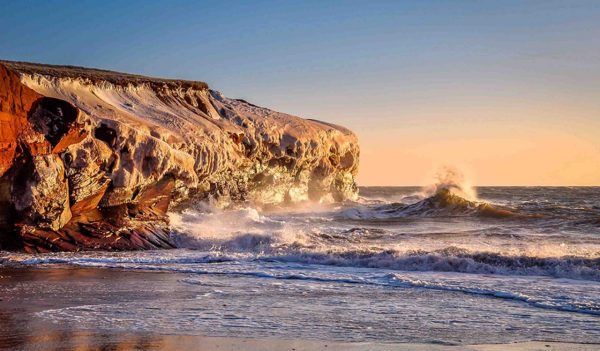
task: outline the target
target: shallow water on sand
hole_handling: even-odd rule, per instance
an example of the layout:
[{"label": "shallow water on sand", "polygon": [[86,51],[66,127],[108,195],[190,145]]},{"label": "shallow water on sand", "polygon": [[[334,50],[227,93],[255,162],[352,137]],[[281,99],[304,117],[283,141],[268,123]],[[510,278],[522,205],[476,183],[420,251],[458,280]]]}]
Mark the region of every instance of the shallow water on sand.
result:
[{"label": "shallow water on sand", "polygon": [[[600,343],[600,188],[549,188],[497,187],[477,188],[477,198],[446,188],[430,192],[415,188],[362,188],[360,201],[338,205],[313,205],[295,209],[242,207],[225,211],[200,206],[171,216],[180,250],[115,253],[67,253],[32,255],[3,253],[0,259],[5,267],[55,268],[60,267],[118,268],[114,276],[124,272],[162,271],[167,278],[146,283],[142,275],[128,275],[129,279],[76,285],[32,279],[18,284],[1,284],[2,299],[18,299],[16,295],[79,296],[71,306],[44,306],[32,312],[38,319],[59,325],[73,324],[78,329],[98,329],[125,332],[153,332],[248,337],[316,338],[323,340],[473,344],[541,340]],[[102,298],[93,298],[100,290],[107,294]]]}]

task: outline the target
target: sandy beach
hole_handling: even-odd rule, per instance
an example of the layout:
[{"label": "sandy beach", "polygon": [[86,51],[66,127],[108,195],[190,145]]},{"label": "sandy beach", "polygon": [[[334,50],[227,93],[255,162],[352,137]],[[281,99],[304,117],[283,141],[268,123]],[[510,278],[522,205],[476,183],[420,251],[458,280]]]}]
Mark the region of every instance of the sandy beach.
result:
[{"label": "sandy beach", "polygon": [[475,345],[460,345],[456,346],[424,344],[387,344],[365,343],[342,343],[306,340],[256,339],[252,339],[229,337],[212,337],[176,335],[120,334],[116,335],[88,332],[76,332],[72,334],[65,332],[53,334],[44,334],[29,337],[24,343],[16,345],[12,344],[1,346],[7,350],[137,350],[174,350],[231,351],[237,350],[260,351],[281,351],[285,350],[300,351],[321,350],[344,351],[389,351],[393,350],[404,351],[412,350],[423,351],[461,350],[472,351],[536,351],[540,350],[561,351],[590,351],[599,349],[599,345],[592,345],[565,343],[528,342],[509,344]]},{"label": "sandy beach", "polygon": [[[116,326],[113,330],[104,328],[92,329],[78,327],[78,320],[73,320],[68,323],[58,323],[44,317],[39,312],[107,303],[117,303],[127,301],[149,301],[167,295],[174,301],[184,298],[187,293],[163,289],[181,277],[173,274],[160,272],[68,267],[37,268],[16,266],[0,268],[0,350],[132,350],[179,350],[184,349],[209,351],[214,350],[358,350],[494,350],[600,350],[600,345],[533,341],[504,344],[462,345],[399,343],[352,342],[270,338],[246,338],[227,336],[204,336],[202,330],[197,331],[198,335],[180,334],[158,329],[152,333],[135,331]],[[126,316],[133,319],[137,316]]]}]

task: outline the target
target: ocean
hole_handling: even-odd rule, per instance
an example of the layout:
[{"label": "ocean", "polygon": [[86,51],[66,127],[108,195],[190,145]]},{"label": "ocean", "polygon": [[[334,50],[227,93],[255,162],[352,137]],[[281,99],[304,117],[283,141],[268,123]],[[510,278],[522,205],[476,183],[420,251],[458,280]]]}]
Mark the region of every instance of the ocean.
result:
[{"label": "ocean", "polygon": [[[69,296],[78,302],[65,307],[41,306],[35,310],[35,318],[68,328],[131,332],[154,332],[191,335],[312,339],[354,342],[471,344],[476,343],[502,343],[533,340],[592,343],[600,343],[600,187],[480,187],[472,189],[452,185],[445,187],[361,187],[358,201],[339,204],[318,204],[290,207],[256,208],[248,204],[224,211],[202,204],[170,216],[178,249],[157,251],[56,253],[34,255],[0,252],[0,265],[14,269],[76,267],[115,271],[114,276],[127,273],[127,278],[113,282],[71,285],[49,281],[40,286],[35,279],[14,285],[3,283],[0,288],[1,299],[34,292],[51,296]],[[149,283],[128,273],[141,271],[163,272],[166,281]],[[86,301],[85,295],[103,291],[106,297]]]}]

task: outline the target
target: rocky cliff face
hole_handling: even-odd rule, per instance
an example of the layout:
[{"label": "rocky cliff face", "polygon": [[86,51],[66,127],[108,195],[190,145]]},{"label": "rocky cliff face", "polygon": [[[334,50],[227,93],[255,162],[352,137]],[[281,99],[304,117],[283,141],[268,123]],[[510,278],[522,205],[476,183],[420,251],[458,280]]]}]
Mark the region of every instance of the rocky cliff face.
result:
[{"label": "rocky cliff face", "polygon": [[233,202],[272,204],[306,201],[339,201],[355,198],[357,191],[354,178],[357,172],[359,151],[356,135],[342,127],[313,120],[308,120],[256,106],[243,100],[230,99],[208,88],[206,83],[158,79],[92,69],[0,61],[0,244],[2,248],[42,251],[93,249],[134,249],[171,247],[166,211],[208,198],[224,206]]}]

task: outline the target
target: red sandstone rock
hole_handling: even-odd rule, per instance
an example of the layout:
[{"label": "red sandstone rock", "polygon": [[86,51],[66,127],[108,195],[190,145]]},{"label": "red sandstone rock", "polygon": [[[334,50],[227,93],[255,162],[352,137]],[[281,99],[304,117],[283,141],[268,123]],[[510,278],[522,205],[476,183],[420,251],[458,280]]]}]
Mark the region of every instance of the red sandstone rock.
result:
[{"label": "red sandstone rock", "polygon": [[236,200],[264,204],[304,201],[342,200],[355,197],[357,190],[354,179],[358,166],[358,145],[355,135],[343,127],[312,120],[306,120],[253,105],[243,100],[229,99],[200,82],[166,80],[91,69],[8,62],[0,62],[0,247],[35,252],[89,250],[121,250],[167,248],[172,247],[166,211],[187,201],[210,198],[224,205]]}]

